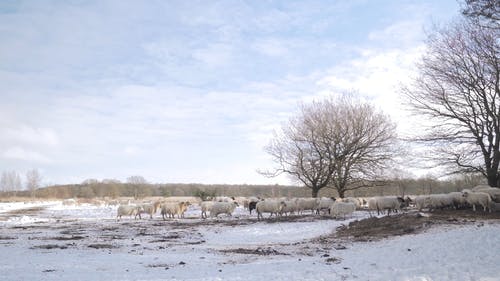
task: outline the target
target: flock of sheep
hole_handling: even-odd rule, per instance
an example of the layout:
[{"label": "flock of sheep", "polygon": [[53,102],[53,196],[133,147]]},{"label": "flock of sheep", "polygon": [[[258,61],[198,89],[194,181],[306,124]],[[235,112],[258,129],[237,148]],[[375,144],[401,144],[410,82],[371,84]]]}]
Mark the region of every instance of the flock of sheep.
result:
[{"label": "flock of sheep", "polygon": [[198,204],[201,210],[201,218],[206,219],[209,213],[211,218],[215,218],[222,214],[231,216],[237,206],[242,206],[251,213],[255,210],[258,220],[265,218],[263,214],[268,213],[272,216],[286,216],[308,212],[312,214],[328,214],[335,218],[345,218],[352,215],[355,210],[366,210],[370,212],[376,210],[378,215],[386,210],[388,215],[392,212],[396,212],[413,206],[420,211],[424,209],[431,211],[437,209],[451,208],[456,209],[470,207],[476,212],[476,206],[481,206],[484,212],[491,211],[493,206],[500,202],[500,188],[494,188],[487,186],[478,186],[470,190],[465,188],[462,192],[454,192],[443,194],[422,195],[411,197],[381,196],[364,199],[351,197],[340,199],[321,197],[323,198],[273,198],[263,199],[255,197],[217,197],[210,201],[192,202],[186,200],[180,201],[156,201],[152,203],[129,205],[120,205],[117,210],[117,221],[124,216],[133,216],[140,219],[142,214],[147,214],[152,218],[159,210],[163,219],[179,217],[183,218],[185,213],[191,205]]}]

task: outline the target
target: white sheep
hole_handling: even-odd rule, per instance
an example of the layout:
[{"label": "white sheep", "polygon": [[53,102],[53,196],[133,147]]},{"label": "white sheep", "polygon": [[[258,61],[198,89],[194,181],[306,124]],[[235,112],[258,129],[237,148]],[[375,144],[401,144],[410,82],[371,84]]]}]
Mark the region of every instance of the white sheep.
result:
[{"label": "white sheep", "polygon": [[211,212],[210,211],[215,202],[213,201],[204,201],[200,203],[201,211],[201,217],[204,219],[208,218],[207,217],[207,212]]},{"label": "white sheep", "polygon": [[238,204],[237,202],[214,202],[210,210],[210,214],[211,218],[216,217],[220,214],[226,214],[230,216],[231,216]]},{"label": "white sheep", "polygon": [[368,203],[369,207],[369,209],[375,210],[376,208],[378,216],[380,213],[380,211],[387,210],[387,214],[389,215],[391,211],[395,211],[400,210],[405,201],[403,198],[394,196],[381,196],[377,197],[374,197],[369,199]]},{"label": "white sheep", "polygon": [[420,196],[416,196],[414,200],[415,202],[416,208],[420,211],[425,208],[429,208],[428,207],[430,203],[430,199],[429,195],[418,195]]},{"label": "white sheep", "polygon": [[447,194],[452,198],[455,209],[459,209],[462,208],[466,205],[466,201],[461,192],[451,192]]},{"label": "white sheep", "polygon": [[427,207],[428,207],[430,212],[435,209],[442,209],[450,207],[453,207],[454,205],[453,197],[451,195],[447,194],[432,194],[428,196],[428,200]]},{"label": "white sheep", "polygon": [[358,198],[351,197],[347,197],[345,198],[338,199],[335,201],[344,202],[349,202],[355,204],[356,208],[357,209],[361,209],[361,208],[363,204],[363,200],[362,200]]},{"label": "white sheep", "polygon": [[283,207],[281,211],[281,213],[286,215],[290,215],[298,211],[297,197],[292,199],[286,200],[284,201],[286,206]]},{"label": "white sheep", "polygon": [[318,198],[298,198],[297,202],[299,215],[300,214],[301,214],[306,210],[311,210],[312,213],[315,214],[314,213],[317,209],[318,208],[319,200]]},{"label": "white sheep", "polygon": [[354,203],[350,202],[334,202],[330,207],[330,215],[335,218],[337,218],[341,216],[345,219],[346,215],[352,215],[355,210],[356,210],[356,206]]},{"label": "white sheep", "polygon": [[490,188],[490,186],[486,184],[481,184],[474,186],[472,189],[472,191],[479,191],[481,189],[485,189]]},{"label": "white sheep", "polygon": [[143,209],[142,210],[142,206],[130,205],[120,205],[117,210],[117,220],[120,220],[124,215],[127,216],[134,216],[134,220],[135,218],[136,220],[138,215],[140,219],[140,213]]},{"label": "white sheep", "polygon": [[175,214],[179,218],[183,217],[185,212],[190,204],[189,202],[178,202],[180,203],[172,202],[166,202],[168,203],[163,203],[161,206],[161,213],[163,220],[164,218],[165,221],[166,217],[171,218],[175,218]]},{"label": "white sheep", "polygon": [[320,215],[320,211],[326,211],[330,212],[330,206],[337,200],[333,197],[330,198],[326,197],[321,197],[318,204],[316,213]]},{"label": "white sheep", "polygon": [[500,188],[493,187],[489,187],[489,186],[487,187],[477,188],[476,190],[472,190],[474,191],[486,193],[488,193],[493,201],[499,203],[500,203]]},{"label": "white sheep", "polygon": [[157,212],[160,207],[161,203],[160,201],[157,201],[154,203],[143,204],[141,205],[142,209],[140,213],[141,214],[146,213],[144,214],[149,214],[151,219],[153,218],[153,214],[154,214]]},{"label": "white sheep", "polygon": [[263,218],[262,213],[270,213],[270,217],[274,214],[278,215],[282,213],[283,208],[287,206],[286,205],[285,201],[281,200],[271,200],[273,199],[269,200],[259,201],[256,205],[256,209],[259,221],[261,217],[262,218]]},{"label": "white sheep", "polygon": [[219,197],[215,197],[213,201],[220,202],[231,202],[235,201],[235,197],[221,196],[217,196]]},{"label": "white sheep", "polygon": [[490,213],[491,211],[492,199],[488,193],[480,192],[473,192],[469,190],[463,190],[462,192],[463,196],[466,200],[467,203],[473,206],[473,211],[476,211],[476,205],[480,205],[483,207],[483,211],[485,211],[488,209]]}]

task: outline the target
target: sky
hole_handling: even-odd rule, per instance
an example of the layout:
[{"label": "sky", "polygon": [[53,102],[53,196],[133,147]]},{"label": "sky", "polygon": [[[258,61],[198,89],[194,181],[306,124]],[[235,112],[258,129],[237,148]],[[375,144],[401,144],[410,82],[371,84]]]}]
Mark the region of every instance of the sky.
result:
[{"label": "sky", "polygon": [[407,111],[401,104],[399,87],[416,74],[415,63],[425,49],[425,32],[434,24],[449,22],[459,15],[459,2],[451,0],[253,1],[7,1],[0,2],[0,171],[16,171],[23,175],[27,170],[38,169],[45,184],[79,183],[87,179],[116,179],[125,181],[128,176],[139,175],[153,183],[256,184],[293,184],[288,177],[267,178],[257,172],[275,166],[264,149],[284,121],[297,114],[300,104],[352,91],[391,116],[401,134],[412,130]]}]

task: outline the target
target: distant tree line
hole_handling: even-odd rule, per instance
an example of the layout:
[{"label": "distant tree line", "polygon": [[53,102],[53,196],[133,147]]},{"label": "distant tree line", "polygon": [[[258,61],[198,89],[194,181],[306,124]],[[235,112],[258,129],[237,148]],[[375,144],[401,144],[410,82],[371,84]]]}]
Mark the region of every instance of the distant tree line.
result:
[{"label": "distant tree line", "polygon": [[[138,199],[155,196],[161,197],[176,196],[194,196],[206,199],[211,196],[236,196],[281,197],[311,197],[310,188],[303,186],[268,185],[249,185],[245,184],[239,185],[214,184],[210,185],[204,184],[183,184],[179,183],[155,184],[145,182],[137,183],[128,182],[124,183],[113,179],[105,179],[101,181],[94,179],[88,179],[79,184],[55,185],[39,188],[34,191],[25,189],[14,192],[10,191],[0,191],[0,198],[16,196],[21,197],[32,197],[35,193],[37,198],[52,198],[56,199],[77,198],[111,198],[126,197]],[[466,175],[450,180],[440,180],[430,177],[426,177],[418,179],[395,179],[388,181],[382,186],[360,188],[347,191],[345,196],[367,197],[381,195],[408,195],[437,193],[457,191],[484,183],[484,179],[481,175],[473,176]],[[334,197],[339,196],[335,188],[323,188],[317,196]]]}]

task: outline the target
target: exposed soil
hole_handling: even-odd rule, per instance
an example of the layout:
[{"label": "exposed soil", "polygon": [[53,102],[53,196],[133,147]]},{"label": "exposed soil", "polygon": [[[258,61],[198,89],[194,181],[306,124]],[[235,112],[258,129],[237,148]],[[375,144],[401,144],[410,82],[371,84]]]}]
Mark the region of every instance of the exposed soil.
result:
[{"label": "exposed soil", "polygon": [[319,242],[326,242],[332,239],[337,239],[355,241],[374,241],[393,236],[398,236],[419,233],[437,225],[450,224],[457,224],[461,225],[475,223],[478,221],[493,220],[500,220],[500,212],[487,213],[478,211],[474,212],[470,210],[440,210],[429,213],[410,212],[401,214],[381,217],[380,218],[374,217],[352,222],[348,225],[339,227],[335,233],[329,236],[324,236],[318,239]]},{"label": "exposed soil", "polygon": [[279,252],[275,250],[270,247],[264,248],[259,247],[255,249],[248,249],[242,248],[232,249],[222,250],[219,252],[228,253],[246,254],[259,255],[263,256],[274,255],[287,255],[289,254]]}]

